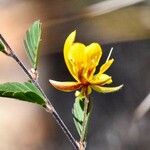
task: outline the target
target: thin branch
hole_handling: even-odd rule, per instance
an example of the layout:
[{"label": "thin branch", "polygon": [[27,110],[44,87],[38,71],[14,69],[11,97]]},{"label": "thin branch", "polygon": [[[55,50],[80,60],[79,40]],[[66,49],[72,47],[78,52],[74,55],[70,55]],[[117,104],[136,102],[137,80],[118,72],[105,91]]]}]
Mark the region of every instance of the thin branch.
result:
[{"label": "thin branch", "polygon": [[13,58],[23,70],[30,79],[33,84],[39,89],[45,98],[46,105],[45,107],[47,108],[45,108],[47,112],[51,113],[53,117],[61,128],[66,136],[67,136],[69,140],[73,146],[75,150],[79,150],[79,148],[78,144],[73,136],[63,121],[60,117],[55,109],[46,95],[40,86],[38,82],[34,79],[33,78],[31,74],[30,74],[28,70],[23,63],[14,52],[6,41],[0,33],[0,39],[3,43],[5,46],[7,50],[7,54],[5,54]]},{"label": "thin branch", "polygon": [[86,146],[86,139],[85,134],[86,130],[87,118],[88,113],[89,101],[89,97],[87,93],[87,87],[84,92],[84,97],[85,95],[84,102],[84,115],[82,127],[82,131],[80,141],[80,150],[85,150]]}]

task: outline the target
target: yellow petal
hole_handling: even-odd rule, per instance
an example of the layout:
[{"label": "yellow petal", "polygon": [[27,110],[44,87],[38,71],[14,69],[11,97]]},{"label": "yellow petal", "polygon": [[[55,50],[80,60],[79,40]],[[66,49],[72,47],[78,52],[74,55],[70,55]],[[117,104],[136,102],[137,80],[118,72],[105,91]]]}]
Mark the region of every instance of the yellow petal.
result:
[{"label": "yellow petal", "polygon": [[96,69],[96,65],[97,66],[102,55],[102,50],[99,44],[97,43],[93,43],[89,45],[88,45],[85,50],[85,54],[86,58],[85,56],[86,63],[85,76],[87,79],[92,77]]},{"label": "yellow petal", "polygon": [[66,65],[71,75],[77,80],[78,80],[74,73],[72,65],[69,60],[68,58],[68,54],[73,43],[75,39],[76,33],[76,31],[73,31],[67,38],[64,45],[64,57]]},{"label": "yellow petal", "polygon": [[72,65],[75,66],[80,70],[80,68],[81,68],[85,67],[86,63],[85,65],[85,45],[81,43],[74,43],[70,48],[69,52],[68,53],[68,58]]},{"label": "yellow petal", "polygon": [[61,82],[59,81],[49,80],[50,84],[56,88],[56,89],[67,92],[73,91],[78,89],[82,87],[81,83],[75,82]]},{"label": "yellow petal", "polygon": [[96,74],[90,82],[91,84],[102,85],[108,84],[112,83],[112,79],[111,76],[110,76],[106,74],[97,74],[97,76]]},{"label": "yellow petal", "polygon": [[114,61],[114,59],[111,59],[109,60],[100,67],[100,71],[99,74],[101,74],[108,70],[110,66],[111,66]]},{"label": "yellow petal", "polygon": [[87,46],[85,51],[87,59],[88,64],[90,62],[91,62],[96,66],[97,66],[102,55],[102,50],[99,44],[97,43],[93,43]]},{"label": "yellow petal", "polygon": [[115,87],[103,87],[96,85],[92,85],[92,87],[91,85],[92,89],[98,92],[103,93],[108,93],[115,92],[119,90],[124,86],[122,85]]},{"label": "yellow petal", "polygon": [[83,77],[83,73],[85,66],[86,68],[85,53],[85,45],[81,43],[74,43],[71,47],[68,53],[68,58],[71,64],[72,64],[71,68],[72,67],[74,75],[75,75],[77,81],[83,82],[86,80]]},{"label": "yellow petal", "polygon": [[[68,52],[74,41],[76,36],[76,31],[73,31],[67,38],[64,45],[64,56],[65,58],[68,54]],[[67,60],[66,58],[65,61]]]}]

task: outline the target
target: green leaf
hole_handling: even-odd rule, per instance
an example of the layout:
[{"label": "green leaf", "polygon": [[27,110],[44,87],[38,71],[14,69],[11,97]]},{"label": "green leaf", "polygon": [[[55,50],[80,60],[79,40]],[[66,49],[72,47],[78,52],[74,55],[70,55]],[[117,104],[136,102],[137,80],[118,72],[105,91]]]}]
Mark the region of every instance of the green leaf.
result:
[{"label": "green leaf", "polygon": [[13,98],[25,101],[36,103],[42,105],[46,104],[45,103],[44,98],[42,94],[37,88],[36,86],[29,82],[22,83],[14,82],[11,83],[7,82],[9,83],[0,84],[0,97],[4,97]]},{"label": "green leaf", "polygon": [[5,48],[2,42],[0,40],[0,51],[4,53],[6,53]]},{"label": "green leaf", "polygon": [[30,27],[26,33],[25,39],[24,42],[25,48],[28,56],[30,60],[31,64],[34,69],[37,69],[38,62],[39,56],[39,46],[41,39],[41,24],[39,20],[37,21],[35,21]]},{"label": "green leaf", "polygon": [[[84,98],[82,97],[77,97],[75,100],[75,102],[72,110],[73,118],[76,128],[81,139],[82,135],[83,136],[85,140],[87,134],[88,126],[90,117],[91,111],[92,110],[91,103],[89,103],[88,112],[86,115],[86,123],[85,127],[87,128],[83,129],[83,125],[84,113]],[[84,129],[84,133],[82,133],[83,131]]]}]

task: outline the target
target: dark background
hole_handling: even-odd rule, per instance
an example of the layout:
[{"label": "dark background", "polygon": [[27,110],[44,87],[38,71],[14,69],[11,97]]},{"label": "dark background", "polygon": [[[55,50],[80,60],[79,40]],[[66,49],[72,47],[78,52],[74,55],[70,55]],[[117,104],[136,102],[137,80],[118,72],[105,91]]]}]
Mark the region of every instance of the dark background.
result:
[{"label": "dark background", "polygon": [[[115,62],[108,72],[110,74],[113,76],[114,85],[125,84],[122,90],[118,92],[109,94],[101,94],[94,92],[91,97],[93,105],[93,110],[90,127],[88,141],[88,149],[92,149],[97,150],[101,149],[106,150],[142,150],[148,150],[150,146],[149,143],[150,134],[149,129],[149,117],[148,112],[144,117],[137,121],[133,121],[135,111],[137,107],[145,98],[149,94],[150,86],[150,70],[148,69],[150,64],[150,40],[137,40],[139,41],[126,42],[122,42],[103,45],[104,56],[101,61],[102,63],[106,59],[107,55],[105,51],[106,50],[113,46],[115,50],[114,51],[112,57],[115,58]],[[63,93],[52,88],[46,92],[50,92],[49,98],[53,95],[53,103],[61,114],[63,112],[62,116],[68,125],[71,130],[76,131],[72,122],[71,109],[73,105],[73,101],[74,93]],[[71,80],[68,71],[65,66],[62,52],[60,53],[54,54],[45,58],[46,64],[50,60],[47,65],[48,73],[45,82],[50,78],[62,81]],[[59,142],[63,143],[61,135],[59,136],[60,140]]]}]

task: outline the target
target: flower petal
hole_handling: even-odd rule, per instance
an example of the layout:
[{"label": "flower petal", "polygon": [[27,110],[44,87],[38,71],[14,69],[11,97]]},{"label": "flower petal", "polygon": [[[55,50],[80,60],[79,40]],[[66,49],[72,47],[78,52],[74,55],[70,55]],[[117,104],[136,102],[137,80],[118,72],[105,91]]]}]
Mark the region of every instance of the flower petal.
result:
[{"label": "flower petal", "polygon": [[97,76],[96,74],[90,82],[91,84],[102,85],[108,84],[112,83],[112,77],[106,74],[97,74]]},{"label": "flower petal", "polygon": [[109,60],[103,64],[100,68],[100,70],[99,74],[101,74],[108,70],[110,66],[111,66],[114,61],[114,59],[111,59]]},{"label": "flower petal", "polygon": [[99,44],[97,43],[93,43],[87,46],[85,51],[87,59],[88,64],[90,60],[90,63],[92,61],[95,66],[97,66],[102,55],[102,50]]},{"label": "flower petal", "polygon": [[92,89],[98,92],[103,93],[108,93],[115,92],[119,90],[124,86],[122,85],[115,87],[103,87],[96,85],[92,85],[92,87],[91,85]]},{"label": "flower petal", "polygon": [[78,79],[74,73],[72,65],[69,60],[68,58],[68,54],[73,43],[75,39],[76,33],[76,31],[73,31],[67,38],[64,45],[64,57],[66,65],[70,73],[74,78],[74,79],[78,81]]},{"label": "flower petal", "polygon": [[69,92],[76,90],[82,87],[82,84],[77,82],[62,82],[58,81],[50,80],[49,81],[51,84],[53,86],[57,89],[62,91]]},{"label": "flower petal", "polygon": [[85,54],[86,58],[85,56],[86,63],[85,68],[86,66],[85,70],[85,74],[84,76],[88,79],[92,77],[96,69],[96,65],[97,66],[102,55],[102,51],[101,46],[97,43],[93,43],[89,45],[88,45],[85,50]]},{"label": "flower petal", "polygon": [[84,44],[80,43],[74,43],[70,48],[69,52],[68,53],[68,58],[70,62],[78,68],[82,68],[81,67],[83,68],[85,66],[84,62],[85,64],[85,48],[86,48]]},{"label": "flower petal", "polygon": [[86,66],[85,55],[85,45],[81,43],[74,43],[71,47],[68,53],[68,58],[70,62],[70,64],[72,64],[73,73],[76,77],[76,80],[82,82],[84,80],[83,77],[83,71]]},{"label": "flower petal", "polygon": [[[67,38],[64,45],[64,56],[65,58],[68,54],[68,52],[74,41],[76,36],[76,31],[73,31]],[[65,61],[67,60],[66,58]]]}]

